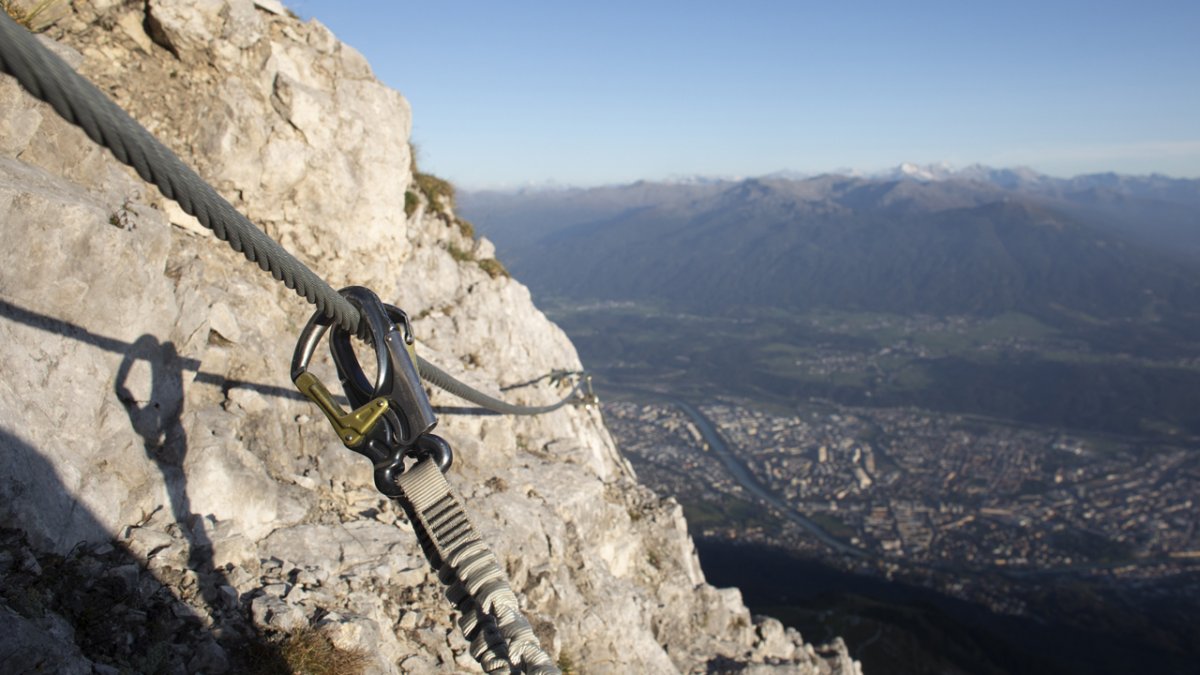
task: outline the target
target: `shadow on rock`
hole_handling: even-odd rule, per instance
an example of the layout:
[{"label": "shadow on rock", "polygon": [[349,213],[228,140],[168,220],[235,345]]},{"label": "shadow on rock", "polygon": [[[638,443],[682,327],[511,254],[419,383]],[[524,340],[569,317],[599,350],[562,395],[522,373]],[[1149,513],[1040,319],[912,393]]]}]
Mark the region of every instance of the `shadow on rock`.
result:
[{"label": "shadow on rock", "polygon": [[[191,570],[180,570],[170,566],[187,548],[186,542],[158,511],[125,530],[123,541],[78,544],[64,555],[47,552],[32,545],[23,531],[12,528],[0,528],[0,659],[5,672],[118,673],[230,672],[248,649],[264,651],[250,639],[226,627],[228,617],[222,614],[217,622],[198,599],[200,587],[213,581]],[[37,483],[44,486],[57,475],[53,466],[34,448],[4,429],[0,429],[0,451],[27,471],[41,474]],[[99,522],[76,502],[72,518],[91,521],[88,529],[101,529]],[[5,494],[0,512],[10,524],[11,500],[21,496]],[[238,604],[236,590],[230,600],[230,609],[236,611]],[[66,488],[58,482],[57,489],[66,495]]]}]

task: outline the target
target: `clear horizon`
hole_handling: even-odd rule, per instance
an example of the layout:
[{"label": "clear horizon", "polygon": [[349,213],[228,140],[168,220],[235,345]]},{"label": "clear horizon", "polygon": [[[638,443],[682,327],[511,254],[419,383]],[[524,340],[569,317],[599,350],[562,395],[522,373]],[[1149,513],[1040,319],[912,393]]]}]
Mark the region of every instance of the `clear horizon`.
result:
[{"label": "clear horizon", "polygon": [[785,171],[816,175],[850,168],[868,174],[906,163],[1026,167],[1054,177],[1102,173],[1200,178],[1200,93],[1195,68],[1200,62],[1200,3],[1018,2],[989,6],[939,2],[837,6],[758,1],[744,3],[618,2],[583,6],[543,2],[502,5],[474,2],[402,3],[295,0],[286,4],[304,18],[317,19],[367,58],[380,80],[404,94],[413,107],[414,138],[421,167],[466,189],[607,185],[688,176],[759,176]]},{"label": "clear horizon", "polygon": [[[799,172],[787,170],[751,175],[678,175],[640,178],[629,180],[587,184],[573,184],[550,181],[517,185],[486,186],[480,187],[456,185],[458,189],[468,192],[495,192],[544,191],[622,187],[642,182],[656,184],[685,183],[691,181],[720,181],[737,182],[756,179],[782,178],[788,180],[806,180],[832,175],[859,177],[868,179],[889,176],[899,170],[899,165],[870,170],[863,170],[847,167],[842,167],[825,171]],[[1114,174],[1127,177],[1144,178],[1159,176],[1174,180],[1200,180],[1200,177],[1174,176],[1160,172],[1128,173],[1105,170],[1065,175],[1052,174],[1034,170],[1039,174],[1052,179],[1072,179],[1093,175]],[[913,162],[902,162],[921,169],[940,164],[951,172],[959,171],[976,165],[961,166],[935,162],[920,164]],[[979,165],[989,169],[1019,171],[1031,168],[1026,166],[1001,166]]]}]

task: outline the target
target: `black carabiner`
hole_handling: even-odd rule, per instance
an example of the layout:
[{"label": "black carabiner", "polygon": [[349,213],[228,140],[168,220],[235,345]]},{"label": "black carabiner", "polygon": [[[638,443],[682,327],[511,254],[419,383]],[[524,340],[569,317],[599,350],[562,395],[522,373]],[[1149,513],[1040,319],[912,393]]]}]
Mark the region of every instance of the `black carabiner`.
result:
[{"label": "black carabiner", "polygon": [[374,386],[368,381],[351,343],[352,335],[340,327],[335,327],[330,338],[330,348],[342,383],[351,404],[357,407],[379,398],[386,398],[391,403],[384,418],[394,424],[395,442],[402,446],[409,447],[436,426],[437,419],[426,395],[410,350],[412,341],[411,325],[406,314],[397,308],[384,305],[372,291],[362,287],[348,287],[339,292],[360,311],[360,333],[374,347],[377,364],[377,374]]},{"label": "black carabiner", "polygon": [[[374,293],[362,287],[349,287],[339,291],[360,312],[359,337],[371,345],[375,352],[377,373],[373,385],[367,377],[351,343],[354,336],[317,311],[308,321],[299,338],[293,357],[291,373],[296,386],[322,410],[346,446],[371,460],[375,468],[375,485],[389,497],[399,496],[395,478],[404,471],[405,458],[432,459],[443,473],[452,465],[453,451],[446,441],[429,433],[437,422],[416,370],[412,328],[406,313],[396,307],[382,303]],[[331,327],[330,350],[347,397],[355,409],[348,413],[342,410],[325,386],[307,369],[321,340]]]}]

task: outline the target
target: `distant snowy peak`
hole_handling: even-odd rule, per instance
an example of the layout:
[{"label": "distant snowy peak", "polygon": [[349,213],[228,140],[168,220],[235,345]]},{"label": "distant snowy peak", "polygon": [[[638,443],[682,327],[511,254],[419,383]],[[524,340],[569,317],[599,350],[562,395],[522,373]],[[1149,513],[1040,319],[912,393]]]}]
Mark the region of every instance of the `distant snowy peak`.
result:
[{"label": "distant snowy peak", "polygon": [[867,175],[872,178],[887,180],[911,180],[921,182],[931,182],[948,180],[960,177],[952,165],[946,162],[941,162],[924,165],[909,162],[905,162],[894,168]]},{"label": "distant snowy peak", "polygon": [[670,185],[707,185],[731,182],[739,182],[745,178],[739,175],[704,175],[700,174],[688,175],[675,174],[657,182]]},{"label": "distant snowy peak", "polygon": [[812,177],[816,174],[805,172],[790,170],[782,170],[763,175],[759,178],[778,180],[801,181]]},{"label": "distant snowy peak", "polygon": [[921,166],[911,163],[905,163],[901,164],[896,171],[902,176],[908,178],[920,181],[931,181],[944,179],[949,170],[948,166],[944,164]]},{"label": "distant snowy peak", "polygon": [[920,182],[938,182],[951,180],[984,182],[1012,188],[1021,185],[1037,184],[1047,179],[1045,175],[1026,167],[1006,168],[999,169],[978,164],[974,164],[958,169],[946,161],[923,165],[909,162],[905,162],[896,167],[878,172],[866,174],[867,177],[878,180],[904,180]]}]

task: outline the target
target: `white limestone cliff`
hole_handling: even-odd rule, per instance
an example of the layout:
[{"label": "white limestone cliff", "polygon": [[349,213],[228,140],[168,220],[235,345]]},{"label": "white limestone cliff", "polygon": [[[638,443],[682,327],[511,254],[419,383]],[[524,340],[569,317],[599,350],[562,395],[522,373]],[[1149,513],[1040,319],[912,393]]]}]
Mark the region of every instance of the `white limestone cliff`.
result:
[{"label": "white limestone cliff", "polygon": [[[369,463],[341,446],[316,408],[295,394],[287,377],[294,340],[312,308],[214,237],[4,75],[0,91],[0,368],[0,661],[56,672],[234,672],[244,663],[245,642],[315,624],[341,645],[366,650],[368,673],[477,671],[403,514],[374,491]],[[458,227],[448,204],[418,197],[411,212],[410,108],[404,97],[376,82],[366,61],[316,21],[300,22],[275,2],[242,0],[77,3],[51,30],[47,42],[190,164],[232,203],[336,287],[363,284],[413,315],[421,355],[492,393],[580,363],[568,338],[535,307],[525,286],[482,264],[493,250]],[[594,409],[569,407],[538,418],[462,414],[463,403],[435,390],[434,404],[447,407],[437,430],[457,451],[450,481],[460,490],[480,531],[502,561],[546,650],[577,672],[858,672],[840,642],[817,650],[774,620],[752,621],[736,590],[706,586],[679,507],[640,486]],[[502,392],[509,401],[544,404],[566,393],[546,382]]]}]

